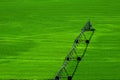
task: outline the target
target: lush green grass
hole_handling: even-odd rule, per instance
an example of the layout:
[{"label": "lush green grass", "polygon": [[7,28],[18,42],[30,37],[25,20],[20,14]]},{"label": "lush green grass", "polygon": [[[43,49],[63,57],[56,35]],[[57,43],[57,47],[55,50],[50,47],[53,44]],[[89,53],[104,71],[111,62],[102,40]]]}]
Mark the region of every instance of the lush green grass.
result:
[{"label": "lush green grass", "polygon": [[119,60],[120,54],[120,36],[119,38],[120,32],[120,9],[119,11],[120,4],[120,0],[86,0],[9,0],[0,0],[0,79],[44,79],[53,78],[54,76],[61,66],[65,57],[71,48],[73,42],[76,36],[79,34],[80,30],[86,21],[90,18],[94,28],[96,29],[95,33],[92,39],[86,54],[83,60],[80,64],[75,76],[74,75],[74,80],[119,80],[120,78],[120,58]]}]

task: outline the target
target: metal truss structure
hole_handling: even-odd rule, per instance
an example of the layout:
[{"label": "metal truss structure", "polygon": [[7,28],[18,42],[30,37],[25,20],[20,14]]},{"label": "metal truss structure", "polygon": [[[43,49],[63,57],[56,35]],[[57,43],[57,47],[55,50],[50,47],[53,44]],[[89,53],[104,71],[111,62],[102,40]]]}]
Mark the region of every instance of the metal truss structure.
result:
[{"label": "metal truss structure", "polygon": [[55,76],[53,80],[71,80],[73,79],[73,75],[74,76],[80,62],[84,56],[87,50],[88,44],[89,44],[92,37],[94,33],[95,29],[93,29],[91,24],[90,21],[88,21],[81,30],[81,31],[80,33],[74,41],[73,45],[70,51],[66,57],[65,58],[64,62],[62,66]]}]

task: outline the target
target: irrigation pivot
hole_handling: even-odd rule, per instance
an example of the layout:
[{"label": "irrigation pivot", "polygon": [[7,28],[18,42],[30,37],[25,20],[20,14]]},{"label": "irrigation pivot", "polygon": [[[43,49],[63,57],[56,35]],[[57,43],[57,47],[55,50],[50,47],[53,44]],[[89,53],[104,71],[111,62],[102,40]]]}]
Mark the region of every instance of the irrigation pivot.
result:
[{"label": "irrigation pivot", "polygon": [[72,80],[73,76],[74,76],[77,69],[78,65],[84,56],[86,52],[88,45],[89,44],[92,37],[94,33],[95,29],[91,27],[93,26],[91,25],[90,21],[88,21],[81,30],[79,35],[78,35],[74,41],[73,45],[70,51],[67,56],[66,56],[63,64],[60,70],[58,71],[53,80]]}]

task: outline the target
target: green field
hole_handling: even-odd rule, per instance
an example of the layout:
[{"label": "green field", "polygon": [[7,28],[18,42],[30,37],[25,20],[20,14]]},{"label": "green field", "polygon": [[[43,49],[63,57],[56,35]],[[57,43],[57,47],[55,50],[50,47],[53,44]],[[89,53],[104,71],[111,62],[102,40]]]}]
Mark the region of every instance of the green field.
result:
[{"label": "green field", "polygon": [[80,32],[81,29],[89,18],[93,26],[96,30],[93,36],[90,44],[86,54],[83,59],[80,63],[76,73],[73,80],[120,80],[120,0],[0,0],[0,80],[11,79],[41,79],[39,80],[49,79],[53,78],[59,69],[60,69],[65,57],[68,53],[72,46],[74,40]]}]

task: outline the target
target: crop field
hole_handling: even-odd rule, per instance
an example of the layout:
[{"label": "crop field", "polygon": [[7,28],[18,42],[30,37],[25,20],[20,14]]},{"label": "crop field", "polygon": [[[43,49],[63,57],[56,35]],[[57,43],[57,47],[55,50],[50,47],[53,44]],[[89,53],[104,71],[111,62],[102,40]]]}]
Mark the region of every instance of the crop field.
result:
[{"label": "crop field", "polygon": [[80,63],[73,79],[74,80],[120,80],[120,0],[0,0],[0,80],[19,79],[38,80],[36,79],[42,80],[46,80],[54,78],[56,74],[61,67],[66,56],[70,50],[72,46],[74,40],[80,32],[81,29],[88,20],[90,19],[92,26],[96,29],[84,58]]}]

